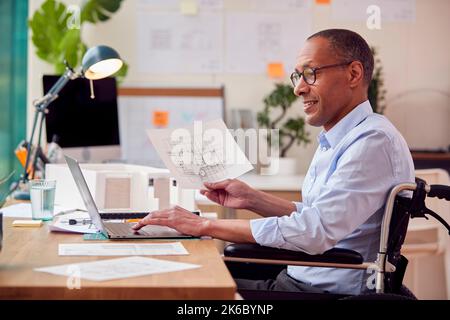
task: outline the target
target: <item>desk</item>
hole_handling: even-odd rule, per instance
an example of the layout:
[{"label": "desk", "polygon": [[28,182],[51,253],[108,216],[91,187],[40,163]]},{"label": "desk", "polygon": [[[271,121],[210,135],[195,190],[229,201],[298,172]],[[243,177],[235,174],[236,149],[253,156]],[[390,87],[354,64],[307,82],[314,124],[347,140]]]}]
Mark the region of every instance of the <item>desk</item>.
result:
[{"label": "desk", "polygon": [[[236,288],[235,283],[228,271],[212,240],[183,240],[183,244],[191,255],[185,256],[151,256],[155,258],[203,265],[201,268],[178,272],[174,272],[109,281],[98,282],[85,280],[81,280],[81,289],[70,290],[65,286],[68,278],[34,271],[33,268],[63,264],[93,261],[103,259],[110,259],[115,257],[58,257],[58,243],[78,243],[83,242],[81,235],[56,233],[49,232],[47,224],[40,228],[15,228],[11,226],[13,218],[5,218],[3,222],[4,228],[3,248],[0,254],[0,299],[153,299],[172,299],[176,300],[193,299],[234,299]],[[139,240],[139,244],[151,241]]]}]

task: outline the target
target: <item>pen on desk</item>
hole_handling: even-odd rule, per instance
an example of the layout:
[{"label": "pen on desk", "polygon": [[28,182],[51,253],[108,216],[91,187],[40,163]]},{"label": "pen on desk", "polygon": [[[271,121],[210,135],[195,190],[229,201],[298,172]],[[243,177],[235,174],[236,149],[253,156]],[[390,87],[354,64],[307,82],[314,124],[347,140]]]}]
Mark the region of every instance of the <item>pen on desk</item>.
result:
[{"label": "pen on desk", "polygon": [[126,219],[125,222],[127,223],[138,222],[142,219]]},{"label": "pen on desk", "polygon": [[64,220],[60,222],[63,223],[68,223],[69,225],[84,224],[90,224],[92,223],[91,219],[80,219],[82,220],[74,219],[70,219],[68,220]]}]

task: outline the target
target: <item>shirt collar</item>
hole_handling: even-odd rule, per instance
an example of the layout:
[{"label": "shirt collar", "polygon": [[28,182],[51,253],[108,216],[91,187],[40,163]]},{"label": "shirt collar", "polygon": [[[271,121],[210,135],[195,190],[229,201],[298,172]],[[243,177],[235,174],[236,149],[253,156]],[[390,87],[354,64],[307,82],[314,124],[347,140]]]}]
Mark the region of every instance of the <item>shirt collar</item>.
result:
[{"label": "shirt collar", "polygon": [[326,149],[335,147],[347,133],[374,112],[373,111],[369,101],[367,100],[360,104],[356,107],[328,131],[322,130],[318,137],[318,141],[321,147]]}]

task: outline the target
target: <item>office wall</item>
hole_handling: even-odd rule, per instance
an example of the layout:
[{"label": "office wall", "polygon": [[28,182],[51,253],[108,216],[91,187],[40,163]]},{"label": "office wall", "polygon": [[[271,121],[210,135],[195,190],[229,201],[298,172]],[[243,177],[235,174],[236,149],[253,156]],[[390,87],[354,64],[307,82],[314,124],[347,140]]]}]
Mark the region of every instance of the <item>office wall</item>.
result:
[{"label": "office wall", "polygon": [[[382,22],[382,30],[369,30],[364,22],[336,22],[331,19],[331,7],[327,5],[312,5],[310,10],[312,17],[312,32],[333,27],[348,28],[360,33],[372,45],[376,46],[379,50],[385,73],[385,83],[387,91],[387,107],[386,114],[404,135],[412,148],[435,148],[450,145],[450,100],[449,96],[450,84],[450,42],[448,41],[450,0],[416,0],[416,22]],[[212,74],[208,75],[181,75],[141,74],[137,68],[137,36],[135,20],[136,16],[136,0],[126,0],[117,14],[107,23],[84,26],[83,37],[87,45],[106,44],[116,48],[130,65],[129,73],[124,86],[199,86],[224,84],[226,89],[226,101],[228,109],[239,108],[250,108],[256,112],[262,109],[262,99],[273,87],[274,81],[263,75]],[[33,47],[30,43],[28,62],[29,66],[28,93],[28,129],[32,118],[31,100],[41,96],[41,74],[52,72],[52,68],[35,57]],[[317,145],[314,138],[321,129],[309,127],[313,142],[306,147],[293,147],[287,155],[299,157],[299,171],[305,173]],[[239,0],[224,0],[224,10],[231,10],[240,6]],[[29,0],[30,16],[43,1],[39,0]],[[302,114],[302,105],[296,104],[292,112]],[[65,3],[76,4],[80,2],[66,0]],[[292,59],[296,58],[297,52],[292,52]]]}]

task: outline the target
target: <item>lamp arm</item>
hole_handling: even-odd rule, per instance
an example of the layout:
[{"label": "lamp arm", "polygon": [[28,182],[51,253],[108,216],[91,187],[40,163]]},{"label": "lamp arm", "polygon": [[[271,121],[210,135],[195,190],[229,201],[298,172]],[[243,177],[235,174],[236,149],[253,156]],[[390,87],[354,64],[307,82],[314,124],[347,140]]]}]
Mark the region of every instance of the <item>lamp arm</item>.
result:
[{"label": "lamp arm", "polygon": [[[27,146],[27,155],[25,163],[24,170],[22,177],[22,182],[25,183],[28,178],[28,174],[27,170],[31,159],[31,150],[39,116],[41,117],[39,128],[39,137],[38,146],[40,146],[41,132],[46,110],[49,104],[58,98],[58,94],[70,80],[72,80],[82,76],[82,74],[74,71],[71,67],[67,67],[65,72],[45,95],[41,98],[33,102],[35,109],[35,113],[30,139]],[[36,160],[37,154],[39,150],[37,148],[32,162],[33,164],[33,169],[35,169]]]},{"label": "lamp arm", "polygon": [[34,101],[33,104],[37,109],[41,110],[45,110],[51,102],[57,99],[59,93],[69,81],[77,78],[81,76],[81,74],[76,72],[71,68],[67,67],[65,72],[58,80],[50,89],[45,96],[39,99]]}]

